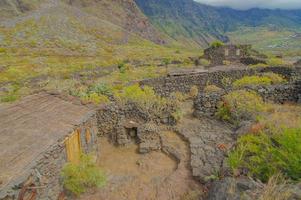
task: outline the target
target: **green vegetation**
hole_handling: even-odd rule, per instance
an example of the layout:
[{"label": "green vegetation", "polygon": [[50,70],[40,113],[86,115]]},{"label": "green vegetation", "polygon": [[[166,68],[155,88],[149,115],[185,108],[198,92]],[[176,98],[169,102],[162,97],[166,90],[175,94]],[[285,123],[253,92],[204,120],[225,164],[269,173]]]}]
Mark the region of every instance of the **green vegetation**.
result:
[{"label": "green vegetation", "polygon": [[266,110],[267,109],[267,105],[263,102],[262,98],[256,93],[251,91],[241,90],[236,90],[224,96],[222,101],[218,107],[218,110],[216,114],[219,118],[223,120],[228,121],[235,124],[239,124],[240,121],[246,119],[252,119],[256,118],[257,114]]},{"label": "green vegetation", "polygon": [[200,59],[199,63],[203,66],[207,67],[210,66],[211,62],[209,60],[205,59]]},{"label": "green vegetation", "polygon": [[301,179],[301,163],[300,165],[301,157],[301,129],[284,129],[281,133],[277,134],[269,134],[262,132],[258,135],[250,134],[242,136],[238,141],[237,147],[234,151],[229,154],[229,162],[230,166],[234,169],[241,168],[245,168],[249,170],[250,175],[254,176],[259,179],[265,182],[272,176],[276,173],[282,173],[287,177],[293,180],[297,181]]},{"label": "green vegetation", "polygon": [[214,48],[218,48],[219,47],[224,46],[224,43],[220,41],[215,41],[211,43],[210,46],[210,47]]},{"label": "green vegetation", "polygon": [[277,84],[286,82],[286,80],[281,76],[277,74],[270,72],[269,73],[265,73],[261,76],[255,76],[257,75],[251,76],[246,76],[234,82],[233,85],[236,88],[240,88],[248,86],[262,86],[266,85]]},{"label": "green vegetation", "polygon": [[62,175],[63,180],[64,188],[70,192],[78,196],[79,195],[85,192],[87,188],[92,187],[101,187],[105,185],[106,183],[106,178],[103,172],[97,167],[93,161],[92,156],[83,154],[81,157],[80,162],[77,164],[70,163],[66,164],[62,170],[61,177]]},{"label": "green vegetation", "polygon": [[280,53],[287,57],[301,56],[300,49],[299,51],[301,42],[300,37],[294,37],[292,36],[301,32],[300,27],[294,30],[290,29],[283,28],[259,27],[242,27],[232,32],[228,33],[228,35],[233,43],[248,44],[253,44],[254,48],[259,51],[272,54],[276,54]]},{"label": "green vegetation", "polygon": [[192,98],[196,98],[198,96],[199,90],[197,86],[195,85],[191,87],[189,92],[189,96]]},{"label": "green vegetation", "polygon": [[272,66],[279,66],[284,65],[284,63],[282,59],[278,58],[271,58],[267,60],[267,65]]},{"label": "green vegetation", "polygon": [[120,103],[124,104],[129,103],[133,103],[137,105],[140,109],[149,114],[153,114],[157,116],[162,116],[168,105],[168,101],[166,99],[155,94],[154,90],[151,87],[145,86],[142,89],[138,84],[136,84],[127,87],[125,87],[119,92],[115,92],[115,96]]},{"label": "green vegetation", "polygon": [[237,80],[233,83],[233,85],[235,88],[239,88],[247,86],[252,86],[267,85],[271,85],[272,82],[270,78],[262,76],[246,76],[241,79]]},{"label": "green vegetation", "polygon": [[268,73],[264,73],[263,76],[264,77],[268,77],[271,81],[272,84],[276,84],[283,83],[287,82],[284,77],[278,74],[271,72],[266,72]]},{"label": "green vegetation", "polygon": [[219,87],[215,85],[208,85],[204,88],[204,92],[207,93],[214,93],[222,91],[222,88]]}]

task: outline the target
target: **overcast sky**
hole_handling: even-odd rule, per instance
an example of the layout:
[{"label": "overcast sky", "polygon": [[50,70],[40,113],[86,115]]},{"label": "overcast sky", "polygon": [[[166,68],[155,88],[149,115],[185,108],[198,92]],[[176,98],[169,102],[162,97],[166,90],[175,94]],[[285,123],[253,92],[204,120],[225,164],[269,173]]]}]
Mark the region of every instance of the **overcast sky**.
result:
[{"label": "overcast sky", "polygon": [[301,0],[194,0],[196,1],[207,4],[215,6],[225,6],[237,9],[244,9],[242,10],[253,8],[268,8],[273,9],[277,8],[286,9],[300,9],[301,7]]}]

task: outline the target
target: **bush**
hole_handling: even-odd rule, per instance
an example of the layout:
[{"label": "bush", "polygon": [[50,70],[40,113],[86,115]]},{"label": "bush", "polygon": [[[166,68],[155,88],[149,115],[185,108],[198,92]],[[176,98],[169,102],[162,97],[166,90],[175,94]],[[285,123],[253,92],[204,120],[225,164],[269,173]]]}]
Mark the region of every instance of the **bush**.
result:
[{"label": "bush", "polygon": [[200,59],[199,63],[201,63],[199,64],[206,67],[210,66],[211,62],[209,60],[205,59]]},{"label": "bush", "polygon": [[207,93],[213,93],[222,91],[223,90],[215,85],[208,85],[204,88],[204,92]]},{"label": "bush", "polygon": [[108,97],[104,95],[98,94],[94,92],[87,94],[85,94],[82,96],[81,97],[82,102],[85,103],[103,104],[109,103],[110,101]]},{"label": "bush", "polygon": [[225,45],[223,42],[219,41],[215,41],[211,43],[210,47],[211,47],[215,48],[220,47]]},{"label": "bush", "polygon": [[272,81],[269,77],[263,76],[246,76],[238,80],[234,81],[233,85],[235,88],[239,88],[247,86],[254,86],[265,85],[269,85],[273,82]]},{"label": "bush", "polygon": [[92,187],[100,187],[104,186],[106,182],[106,178],[104,174],[95,164],[92,160],[92,156],[82,154],[81,157],[80,161],[78,164],[68,163],[63,167],[61,175],[63,179],[63,184],[65,189],[78,196],[79,195],[85,192],[87,188]]},{"label": "bush", "polygon": [[126,69],[127,69],[126,64],[123,60],[122,62],[118,63],[117,66],[119,70],[120,73],[125,73]]},{"label": "bush", "polygon": [[279,134],[267,134],[263,132],[261,134],[257,135],[250,134],[242,136],[238,141],[237,147],[230,153],[228,158],[228,162],[230,166],[233,170],[242,169],[247,169],[251,175],[265,182],[276,173],[282,173],[287,177],[295,181],[301,181],[301,172],[301,129],[285,129]]},{"label": "bush", "polygon": [[271,59],[267,60],[267,65],[272,66],[279,66],[284,64],[283,60],[279,58],[269,58]]},{"label": "bush", "polygon": [[183,102],[187,99],[187,95],[184,94],[180,92],[173,92],[172,94],[171,92],[170,98],[175,100],[176,102],[181,103],[179,102]]},{"label": "bush", "polygon": [[177,109],[176,111],[171,114],[173,115],[171,115],[176,122],[180,121],[183,117],[183,113],[181,109]]},{"label": "bush", "polygon": [[112,90],[108,85],[103,83],[99,83],[99,84],[94,85],[91,87],[89,89],[90,92],[94,92],[100,95],[103,95],[108,96],[112,95]]},{"label": "bush", "polygon": [[191,87],[189,92],[189,96],[192,98],[196,98],[198,95],[199,90],[197,86],[196,87],[195,85]]},{"label": "bush", "polygon": [[218,117],[222,119],[230,122],[236,124],[240,122],[241,120],[246,119],[251,119],[255,118],[258,113],[265,110],[266,106],[261,97],[256,93],[252,91],[240,90],[236,90],[224,96],[222,101],[218,107],[218,110],[216,114]]},{"label": "bush", "polygon": [[284,77],[278,74],[272,72],[268,72],[263,74],[264,77],[268,77],[271,81],[272,84],[276,84],[283,83],[287,82]]},{"label": "bush", "polygon": [[168,105],[168,101],[166,99],[155,94],[154,90],[150,87],[146,85],[143,89],[137,84],[122,88],[124,89],[120,92],[115,94],[116,99],[117,99],[120,103],[125,104],[130,102],[135,104],[143,111],[149,114],[153,114],[158,116],[162,116]]},{"label": "bush", "polygon": [[0,53],[6,53],[6,49],[2,47],[0,47]]},{"label": "bush", "polygon": [[227,65],[227,66],[231,64],[231,62],[227,60],[223,60],[223,65]]}]

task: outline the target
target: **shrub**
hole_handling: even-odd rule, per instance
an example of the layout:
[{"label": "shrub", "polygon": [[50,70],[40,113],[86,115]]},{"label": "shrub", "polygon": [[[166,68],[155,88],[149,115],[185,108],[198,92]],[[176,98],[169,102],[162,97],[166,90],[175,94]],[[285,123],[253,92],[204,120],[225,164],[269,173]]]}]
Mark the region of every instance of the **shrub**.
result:
[{"label": "shrub", "polygon": [[278,74],[271,72],[266,72],[268,73],[264,73],[263,76],[264,77],[268,77],[271,81],[272,84],[277,84],[286,82],[285,78],[282,76]]},{"label": "shrub", "polygon": [[231,62],[227,60],[223,60],[223,65],[227,65],[227,66],[231,64]]},{"label": "shrub", "polygon": [[267,60],[267,64],[270,66],[279,66],[284,64],[283,60],[279,58],[269,58],[271,59]]},{"label": "shrub", "polygon": [[118,62],[117,66],[119,70],[120,73],[125,73],[126,69],[127,69],[126,66],[125,62],[123,61],[119,63]]},{"label": "shrub", "polygon": [[2,47],[0,47],[0,53],[6,53],[6,49]]},{"label": "shrub", "polygon": [[100,95],[103,95],[108,96],[112,95],[112,90],[107,84],[101,83],[97,83],[99,84],[94,85],[88,89],[90,90],[88,91],[94,92]]},{"label": "shrub", "polygon": [[85,94],[82,96],[81,97],[82,102],[85,103],[101,104],[105,104],[110,102],[109,98],[107,96],[95,93],[96,92],[91,92],[93,93]]},{"label": "shrub", "polygon": [[171,60],[169,58],[165,58],[162,60],[164,65],[165,66],[167,67],[171,62]]},{"label": "shrub", "polygon": [[191,87],[189,92],[189,96],[192,98],[196,98],[198,94],[199,90],[197,86],[196,87],[195,85]]},{"label": "shrub", "polygon": [[301,173],[300,175],[301,167],[301,129],[286,129],[279,134],[267,134],[263,132],[258,135],[248,134],[241,137],[238,141],[237,147],[230,153],[228,158],[228,162],[231,168],[235,170],[240,169],[247,169],[251,175],[265,182],[276,173],[282,173],[287,177],[293,180],[297,181],[301,180]]},{"label": "shrub", "polygon": [[204,92],[207,93],[213,93],[222,91],[222,89],[215,85],[208,85],[204,88]]},{"label": "shrub", "polygon": [[184,94],[180,92],[173,92],[172,94],[171,92],[170,98],[175,100],[176,102],[181,103],[179,102],[183,102],[187,99],[187,95]]},{"label": "shrub", "polygon": [[215,41],[211,43],[210,47],[216,48],[219,47],[224,46],[224,43],[220,41]]},{"label": "shrub", "polygon": [[149,114],[154,114],[158,116],[161,116],[167,107],[168,103],[166,99],[155,94],[154,90],[150,87],[146,86],[142,89],[137,83],[133,85],[126,87],[124,87],[122,91],[118,93],[115,94],[116,99],[121,103],[124,104],[129,103],[127,102],[135,103],[140,109]]},{"label": "shrub", "polygon": [[180,121],[182,119],[183,115],[183,113],[181,109],[177,109],[176,111],[171,114],[173,115],[171,115],[176,122]]},{"label": "shrub", "polygon": [[18,99],[18,95],[12,93],[10,94],[5,95],[1,97],[0,98],[0,102],[13,102],[17,100]]},{"label": "shrub", "polygon": [[239,88],[247,86],[250,86],[269,85],[273,82],[272,81],[269,77],[263,76],[246,76],[238,80],[234,81],[233,85],[235,88]]},{"label": "shrub", "polygon": [[82,154],[81,157],[80,161],[78,164],[68,163],[63,167],[61,175],[63,179],[63,184],[65,189],[78,196],[86,191],[86,188],[93,187],[100,187],[104,186],[106,182],[106,178],[104,174],[95,164],[92,160],[92,158],[90,155],[86,155]]},{"label": "shrub", "polygon": [[222,101],[218,107],[217,116],[222,119],[233,123],[239,123],[240,120],[247,119],[251,119],[256,117],[257,113],[265,110],[266,108],[264,103],[261,97],[256,93],[252,91],[240,90],[236,90],[224,96]]},{"label": "shrub", "polygon": [[206,67],[210,66],[211,62],[209,60],[205,59],[200,59],[199,62],[201,65]]}]

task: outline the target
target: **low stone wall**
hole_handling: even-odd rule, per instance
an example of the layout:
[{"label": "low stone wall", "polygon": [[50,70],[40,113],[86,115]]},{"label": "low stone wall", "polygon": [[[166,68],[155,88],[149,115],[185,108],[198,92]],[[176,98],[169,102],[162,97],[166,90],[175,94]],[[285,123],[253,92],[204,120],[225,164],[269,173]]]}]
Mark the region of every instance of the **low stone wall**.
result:
[{"label": "low stone wall", "polygon": [[[275,103],[282,104],[286,102],[297,102],[301,103],[301,81],[297,81],[288,84],[274,85],[267,86],[251,87],[247,87],[246,90],[251,90],[256,92],[266,101],[271,101]],[[217,111],[218,107],[218,103],[222,100],[222,96],[226,94],[225,90],[220,92],[208,93],[199,92],[198,96],[194,102],[194,108],[195,110],[194,115],[198,117],[203,116],[214,116]]]},{"label": "low stone wall", "polygon": [[162,77],[154,79],[150,79],[141,81],[139,85],[147,85],[153,87],[158,94],[162,96],[169,96],[173,92],[178,91],[184,93],[188,93],[192,86],[197,86],[199,90],[203,90],[205,86],[209,84],[213,84],[219,87],[224,88],[230,83],[244,76],[258,74],[256,73],[273,72],[282,75],[289,80],[294,79],[297,77],[300,77],[301,71],[295,68],[279,67],[266,67],[264,68],[249,68],[233,69],[223,70],[186,75]]},{"label": "low stone wall", "polygon": [[[12,180],[8,187],[3,189],[0,193],[0,199],[8,200],[12,200],[17,199],[20,192],[22,188],[29,184],[36,190],[36,199],[51,200],[57,200],[59,195],[63,191],[63,187],[60,176],[62,168],[67,163],[67,157],[65,143],[65,138],[62,139],[42,153],[37,159],[30,164],[30,166],[25,166],[23,175],[16,180]],[[98,131],[96,123],[96,115],[94,114],[88,117],[79,125],[72,130],[71,129],[69,135],[75,130],[80,130],[81,140],[81,147],[84,153],[93,152],[97,152],[97,133]],[[86,130],[89,129],[90,133],[90,141],[87,140],[86,135]],[[27,190],[26,194],[34,192],[32,190]]]}]

